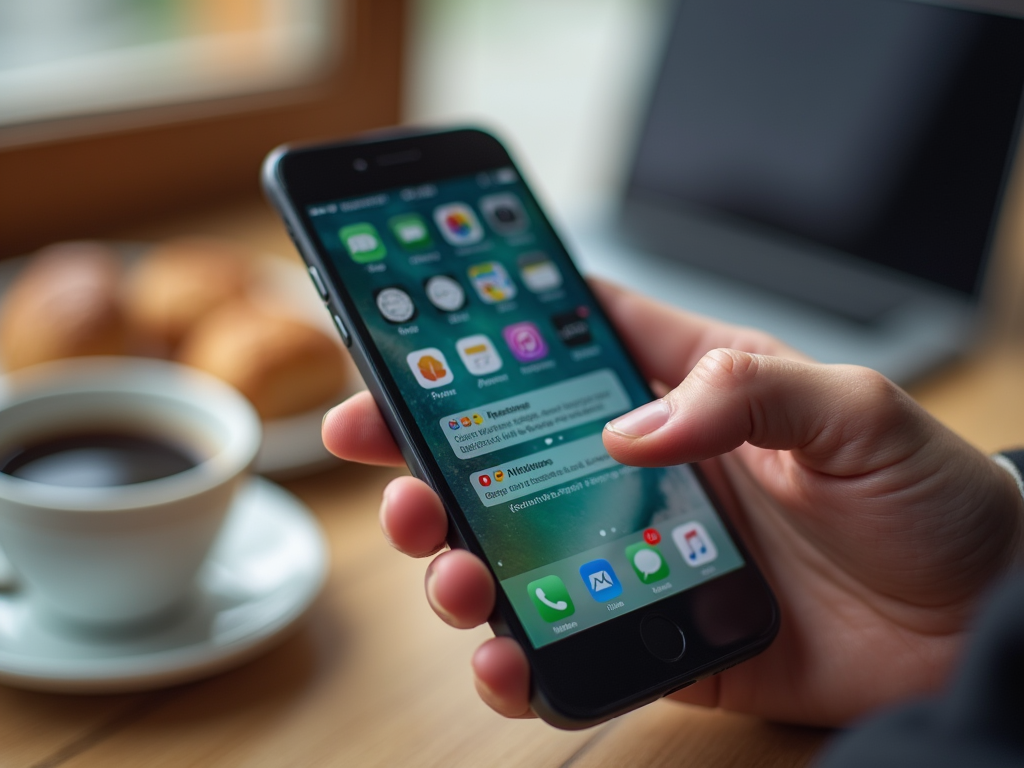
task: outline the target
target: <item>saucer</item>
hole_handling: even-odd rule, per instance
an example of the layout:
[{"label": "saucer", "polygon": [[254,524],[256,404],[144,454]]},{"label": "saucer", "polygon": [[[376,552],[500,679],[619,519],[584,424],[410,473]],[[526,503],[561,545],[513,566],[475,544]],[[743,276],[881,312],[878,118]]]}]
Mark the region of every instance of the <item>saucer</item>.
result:
[{"label": "saucer", "polygon": [[72,693],[108,693],[145,690],[187,682],[235,667],[268,649],[306,613],[324,583],[328,568],[328,547],[312,513],[294,496],[266,479],[252,478],[240,489],[220,537],[200,575],[195,595],[177,616],[145,630],[97,631],[61,629],[38,617],[24,591],[0,592],[0,683],[35,690]]}]

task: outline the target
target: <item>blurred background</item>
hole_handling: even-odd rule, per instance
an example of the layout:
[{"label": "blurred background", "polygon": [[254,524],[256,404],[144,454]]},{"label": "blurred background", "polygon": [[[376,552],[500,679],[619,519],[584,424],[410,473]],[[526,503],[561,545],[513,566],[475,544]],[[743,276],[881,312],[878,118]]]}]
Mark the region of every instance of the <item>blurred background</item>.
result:
[{"label": "blurred background", "polygon": [[663,0],[561,0],[557,2],[501,0],[423,0],[411,3],[406,85],[403,96],[403,115],[408,122],[425,124],[478,123],[495,130],[512,149],[538,191],[556,211],[576,212],[603,203],[623,182],[665,40],[674,4]]}]

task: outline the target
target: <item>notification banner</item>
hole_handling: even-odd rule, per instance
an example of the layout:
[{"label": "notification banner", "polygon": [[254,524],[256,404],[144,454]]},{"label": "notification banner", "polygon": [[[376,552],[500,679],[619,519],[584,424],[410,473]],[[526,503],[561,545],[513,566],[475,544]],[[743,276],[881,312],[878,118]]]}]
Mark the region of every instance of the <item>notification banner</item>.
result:
[{"label": "notification banner", "polygon": [[471,474],[469,478],[473,488],[484,505],[490,507],[558,485],[570,483],[567,493],[583,489],[583,483],[577,489],[572,487],[572,482],[587,475],[610,468],[623,466],[610,457],[603,445],[601,434],[595,434],[575,441],[544,450]]},{"label": "notification banner", "polygon": [[515,396],[451,414],[440,419],[439,425],[456,456],[463,460],[483,455],[599,419],[609,420],[631,409],[631,404],[619,377],[610,369],[604,369]]}]

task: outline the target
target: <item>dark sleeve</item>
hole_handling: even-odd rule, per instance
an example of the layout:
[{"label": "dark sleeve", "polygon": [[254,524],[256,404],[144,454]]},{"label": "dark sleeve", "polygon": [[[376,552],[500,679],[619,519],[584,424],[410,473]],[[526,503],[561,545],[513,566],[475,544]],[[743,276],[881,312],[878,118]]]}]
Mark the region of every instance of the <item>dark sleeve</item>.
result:
[{"label": "dark sleeve", "polygon": [[[1015,572],[997,589],[982,613],[966,657],[947,692],[939,698],[914,702],[872,717],[835,738],[816,763],[817,768],[968,768],[1024,767],[1024,572]],[[1002,453],[1004,468],[1008,462],[1017,470],[1016,479],[1024,494],[1024,450]]]}]

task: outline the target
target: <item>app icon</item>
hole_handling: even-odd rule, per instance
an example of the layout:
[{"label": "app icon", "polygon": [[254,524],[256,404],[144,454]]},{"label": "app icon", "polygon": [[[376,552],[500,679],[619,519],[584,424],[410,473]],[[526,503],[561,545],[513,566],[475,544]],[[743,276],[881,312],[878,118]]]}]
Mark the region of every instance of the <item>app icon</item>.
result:
[{"label": "app icon", "polygon": [[339,236],[350,257],[354,262],[362,264],[379,261],[385,258],[387,251],[375,227],[368,223],[357,223],[340,229]]},{"label": "app icon", "polygon": [[694,568],[712,561],[718,557],[717,549],[706,530],[700,523],[692,522],[677,526],[672,532],[672,538],[687,564]]},{"label": "app icon", "polygon": [[[494,345],[486,335],[479,334],[459,339],[456,343],[456,348],[463,363],[470,373],[477,376],[485,375],[496,372],[502,368],[503,362]],[[482,423],[482,419],[478,414],[474,414],[474,421],[481,419],[478,423]]]},{"label": "app icon", "polygon": [[478,477],[478,481],[481,486],[486,487],[491,486],[491,478],[488,474],[483,474]]},{"label": "app icon", "polygon": [[605,602],[620,596],[622,592],[622,586],[609,562],[603,559],[597,559],[587,563],[580,567],[579,571],[582,578],[593,598],[600,602]]},{"label": "app icon", "polygon": [[453,419],[448,421],[448,425],[449,429],[453,431],[460,429],[461,425],[460,425],[459,421]]},{"label": "app icon", "polygon": [[504,472],[500,470],[496,470],[494,473],[494,480],[497,482],[503,482],[505,476]]},{"label": "app icon", "polygon": [[463,416],[460,420],[462,426],[467,427],[471,426],[472,422],[469,416]]},{"label": "app icon", "polygon": [[453,375],[443,353],[435,348],[426,348],[412,352],[407,355],[407,362],[411,370],[420,386],[427,389],[432,389],[451,383],[453,379]]},{"label": "app icon", "polygon": [[638,542],[626,548],[625,554],[636,574],[645,585],[667,578],[669,574],[669,568],[663,557],[657,548],[644,542]]},{"label": "app icon", "polygon": [[591,343],[593,339],[588,321],[590,310],[585,306],[579,306],[575,310],[551,316],[551,320],[561,341],[568,347],[582,346]]},{"label": "app icon", "polygon": [[435,275],[428,279],[424,284],[425,291],[428,299],[436,308],[444,312],[454,312],[462,309],[466,302],[465,292],[461,284],[454,278],[447,275]]},{"label": "app icon", "polygon": [[464,203],[456,202],[440,206],[434,210],[434,220],[444,239],[450,244],[456,246],[467,246],[480,242],[484,236],[484,231],[472,209]]},{"label": "app icon", "polygon": [[551,575],[531,582],[527,586],[527,591],[542,618],[549,623],[558,621],[572,615],[575,610],[572,600],[562,580],[558,576]]},{"label": "app icon", "polygon": [[422,216],[416,213],[409,213],[392,217],[388,222],[389,227],[396,240],[405,250],[412,251],[425,249],[431,247],[433,243],[426,222]]},{"label": "app icon", "polygon": [[469,267],[468,274],[472,284],[477,294],[484,303],[493,304],[514,298],[517,294],[516,286],[502,264],[495,262],[485,262]]},{"label": "app icon", "polygon": [[536,326],[530,322],[522,322],[507,326],[503,330],[503,336],[514,357],[520,362],[530,362],[544,358],[548,353],[548,347]]},{"label": "app icon", "polygon": [[483,423],[483,417],[477,413],[472,414],[472,419],[473,423],[479,425]]},{"label": "app icon", "polygon": [[522,280],[529,290],[535,293],[540,293],[558,289],[563,284],[562,276],[557,266],[546,254],[538,252],[532,252],[521,255],[518,259],[518,266]]},{"label": "app icon", "polygon": [[486,196],[480,199],[479,205],[485,219],[492,229],[503,235],[514,235],[526,229],[529,223],[521,202],[517,196],[511,193],[500,193]]},{"label": "app icon", "polygon": [[401,288],[395,287],[390,287],[379,290],[375,297],[375,303],[382,316],[391,323],[400,324],[411,321],[416,315],[416,308],[409,294]]}]

